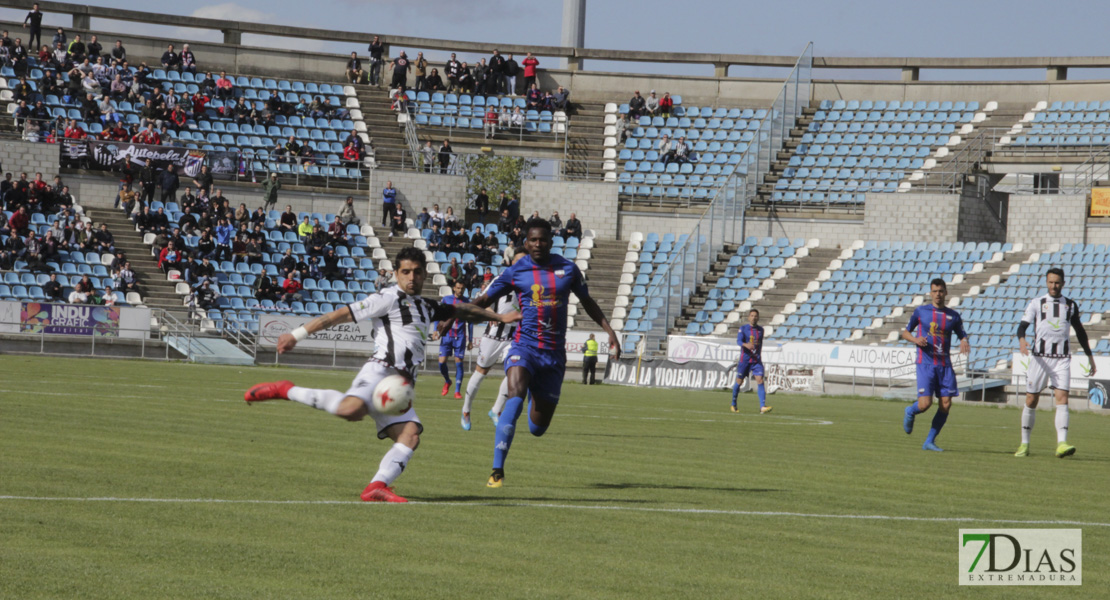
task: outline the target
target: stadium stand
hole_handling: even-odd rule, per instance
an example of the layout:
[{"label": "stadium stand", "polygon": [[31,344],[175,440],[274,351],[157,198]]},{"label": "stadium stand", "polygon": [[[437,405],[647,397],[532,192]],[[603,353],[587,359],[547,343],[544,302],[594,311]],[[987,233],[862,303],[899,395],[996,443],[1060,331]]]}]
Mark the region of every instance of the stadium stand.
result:
[{"label": "stadium stand", "polygon": [[1050,104],[1045,101],[1037,103],[998,143],[1002,146],[1041,148],[1101,148],[1110,143],[1110,100],[1104,101],[1055,101]]}]

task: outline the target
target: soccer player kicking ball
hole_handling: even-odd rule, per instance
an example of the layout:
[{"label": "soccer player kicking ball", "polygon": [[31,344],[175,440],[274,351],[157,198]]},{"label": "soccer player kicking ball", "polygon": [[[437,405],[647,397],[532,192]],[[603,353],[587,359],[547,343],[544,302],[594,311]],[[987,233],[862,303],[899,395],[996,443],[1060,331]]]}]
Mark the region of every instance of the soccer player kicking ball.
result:
[{"label": "soccer player kicking ball", "polygon": [[509,397],[500,416],[495,436],[493,468],[487,487],[502,488],[505,461],[513,440],[517,421],[522,411],[526,393],[531,392],[527,418],[531,434],[541,437],[548,429],[558,404],[566,366],[565,341],[569,295],[573,292],[588,315],[609,335],[610,347],[619,351],[619,340],[596,302],[591,298],[581,272],[572,261],[551,253],[553,239],[551,226],[545,219],[533,218],[528,221],[524,245],[527,253],[495,280],[473,303],[485,308],[498,299],[515,291],[518,295],[523,315],[505,361]]},{"label": "soccer player kicking ball", "polygon": [[287,352],[308,336],[338,324],[370,320],[375,333],[375,352],[357,375],[347,392],[299,387],[287,380],[253,385],[243,397],[249,403],[278,399],[290,400],[322,410],[350,421],[358,421],[369,415],[376,421],[379,439],[390,438],[394,443],[382,460],[377,473],[361,495],[362,500],[369,502],[408,502],[405,498],[396,495],[389,486],[404,470],[418,445],[423,428],[413,408],[400,415],[383,415],[372,409],[372,395],[379,382],[388,375],[400,374],[414,381],[419,367],[424,361],[429,329],[434,321],[450,318],[481,322],[495,320],[508,324],[520,319],[520,313],[498,315],[466,303],[446,304],[420,297],[426,274],[426,260],[422,251],[409,246],[398,253],[395,272],[397,283],[354,303],[319,317],[279,338],[277,348],[279,353]]},{"label": "soccer player kicking ball", "polygon": [[[1046,274],[1047,294],[1031,300],[1017,329],[1021,355],[1032,356],[1028,369],[1026,402],[1021,419],[1021,444],[1014,456],[1025,457],[1029,455],[1030,434],[1034,426],[1039,395],[1047,383],[1054,391],[1056,410],[1055,420],[1058,442],[1055,456],[1062,458],[1073,455],[1077,449],[1067,443],[1069,418],[1070,360],[1069,338],[1071,329],[1075,329],[1076,338],[1090,363],[1089,377],[1096,375],[1096,368],[1086,331],[1081,322],[1078,303],[1061,295],[1065,280],[1063,269],[1051,267]],[[1034,342],[1031,350],[1024,336],[1030,324],[1034,324]]]},{"label": "soccer player kicking ball", "polygon": [[[479,350],[476,367],[467,383],[466,393],[462,409],[461,424],[463,429],[469,431],[471,427],[470,414],[473,402],[482,381],[491,367],[499,361],[504,362],[504,355],[516,333],[517,327],[514,323],[508,325],[495,321],[487,324],[479,345]],[[515,292],[511,292],[496,301],[493,305],[493,311],[501,315],[519,311],[519,302]],[[507,398],[508,378],[503,378],[493,407],[488,413],[495,426]],[[510,262],[510,266],[526,254],[522,247],[516,247]],[[504,271],[498,276],[504,276]]]},{"label": "soccer player kicking ball", "polygon": [[[947,294],[946,282],[937,277],[930,282],[930,295],[932,302],[918,307],[914,311],[905,330],[901,332],[902,338],[918,346],[917,359],[917,374],[918,400],[906,407],[903,425],[907,434],[912,433],[915,416],[929,410],[934,395],[940,398],[940,405],[932,421],[931,428],[922,447],[925,450],[941,452],[935,441],[946,421],[950,411],[952,398],[959,394],[950,355],[951,336],[954,332],[960,340],[960,352],[968,355],[970,351],[970,345],[959,312],[945,306]],[[916,329],[917,337],[912,334]]]},{"label": "soccer player kicking ball", "polygon": [[[441,396],[447,396],[452,382],[450,378],[446,362],[449,357],[454,357],[456,377],[456,386],[455,399],[462,399],[461,388],[464,370],[462,362],[468,347],[468,340],[472,339],[473,329],[473,324],[464,324],[456,320],[452,320],[441,324],[445,330],[436,332],[442,334],[439,351],[439,361],[440,371],[445,381],[442,391]],[[461,281],[455,281],[453,288],[453,295],[444,298],[443,303],[448,305],[470,302],[465,295],[465,284]]]},{"label": "soccer player kicking ball", "polygon": [[759,310],[753,309],[748,313],[749,323],[741,326],[736,340],[741,349],[741,357],[738,363],[736,380],[732,388],[732,397],[731,412],[738,412],[737,403],[738,394],[745,378],[750,374],[757,386],[757,392],[760,404],[760,414],[772,412],[772,407],[766,405],[766,393],[763,379],[764,369],[761,359],[761,354],[764,337],[764,328],[758,324]]}]

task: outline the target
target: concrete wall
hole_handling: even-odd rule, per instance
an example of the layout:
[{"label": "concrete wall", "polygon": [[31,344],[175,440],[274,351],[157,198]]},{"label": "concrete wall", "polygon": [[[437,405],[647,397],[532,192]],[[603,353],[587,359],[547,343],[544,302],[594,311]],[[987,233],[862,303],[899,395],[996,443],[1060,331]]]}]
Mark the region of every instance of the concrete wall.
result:
[{"label": "concrete wall", "polygon": [[1091,244],[1106,244],[1110,245],[1110,224],[1106,224],[1100,223],[1096,224],[1088,223],[1086,230],[1086,243]]},{"label": "concrete wall", "polygon": [[613,239],[617,237],[619,221],[618,212],[618,185],[610,183],[596,183],[530,180],[524,180],[522,184],[521,203],[521,214],[528,216],[534,211],[539,211],[541,217],[548,218],[553,211],[558,211],[564,223],[575,213],[585,229],[593,229],[597,237],[604,239]]},{"label": "concrete wall", "polygon": [[32,180],[36,172],[42,172],[45,180],[50,181],[58,172],[59,150],[57,145],[26,142],[6,139],[0,142],[0,164],[3,172],[13,173],[13,179],[18,180],[20,172],[28,172],[28,180]]},{"label": "concrete wall", "polygon": [[972,186],[967,186],[959,201],[959,219],[957,241],[966,242],[1004,242],[1006,238],[1006,229],[997,216],[996,212],[1000,202],[1005,202],[1006,194],[994,194],[990,201],[979,198]]},{"label": "concrete wall", "polygon": [[390,180],[397,191],[397,197],[410,216],[414,218],[424,206],[430,210],[433,204],[439,203],[441,211],[446,212],[447,207],[452,207],[456,215],[463,220],[468,200],[466,196],[466,178],[462,176],[431,174],[414,171],[390,171],[381,169],[372,171],[370,181],[370,224],[375,225],[382,223],[381,191]]},{"label": "concrete wall", "polygon": [[[63,176],[63,181],[70,186],[72,192],[82,206],[93,209],[100,208],[110,208],[114,205],[119,182],[114,178],[94,176],[71,176]],[[282,211],[286,205],[291,205],[294,211],[305,211],[325,213],[338,213],[348,194],[329,194],[282,190],[279,194],[277,209]],[[262,205],[260,185],[251,185],[221,184],[217,181],[215,188],[223,190],[224,196],[229,198],[233,208],[244,202],[251,211]],[[366,215],[368,202],[365,189],[357,195],[352,194],[357,214]]]},{"label": "concrete wall", "polygon": [[1054,244],[1087,242],[1086,232],[1087,199],[1085,195],[1011,195],[1009,202],[1009,213],[1007,225],[1007,242],[1026,244],[1027,248],[1044,249]]},{"label": "concrete wall", "polygon": [[956,194],[925,194],[867,193],[866,198],[866,212],[864,221],[863,236],[855,239],[872,239],[935,242],[957,242],[960,199]]},{"label": "concrete wall", "polygon": [[[811,219],[782,217],[769,218],[748,218],[744,236],[801,238],[808,240],[814,238],[820,239],[822,247],[847,247],[855,240],[867,238],[868,234],[862,217],[853,219]],[[881,235],[881,230],[870,234],[871,235]]]}]

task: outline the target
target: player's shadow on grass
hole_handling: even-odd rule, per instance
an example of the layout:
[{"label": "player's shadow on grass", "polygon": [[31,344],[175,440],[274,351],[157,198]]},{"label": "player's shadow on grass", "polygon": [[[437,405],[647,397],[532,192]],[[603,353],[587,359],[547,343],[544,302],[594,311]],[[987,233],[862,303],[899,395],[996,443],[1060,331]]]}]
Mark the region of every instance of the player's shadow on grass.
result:
[{"label": "player's shadow on grass", "polygon": [[768,493],[785,492],[789,490],[766,488],[746,488],[685,485],[674,485],[658,483],[630,483],[595,483],[584,487],[591,489],[606,490],[643,489],[654,490],[670,490],[709,491],[751,493]]},{"label": "player's shadow on grass", "polygon": [[[567,503],[578,503],[597,504],[614,502],[614,498],[556,498],[540,496],[526,497],[514,497],[487,495],[460,495],[456,496],[444,496],[419,498],[423,502],[433,503],[440,502],[446,503],[455,502],[473,502],[487,504],[510,504],[524,502]],[[621,499],[619,503],[655,504],[659,502],[654,500],[627,500]]]}]

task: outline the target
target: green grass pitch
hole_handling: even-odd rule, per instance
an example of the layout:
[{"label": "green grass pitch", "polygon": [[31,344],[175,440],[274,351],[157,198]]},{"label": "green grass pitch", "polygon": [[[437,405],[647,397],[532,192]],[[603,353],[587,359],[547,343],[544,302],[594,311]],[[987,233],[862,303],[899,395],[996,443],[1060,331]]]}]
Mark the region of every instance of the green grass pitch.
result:
[{"label": "green grass pitch", "polygon": [[[1102,415],[1072,414],[1070,439],[1079,449],[1072,459],[1056,460],[1052,413],[1040,413],[1029,459],[1012,457],[1020,439],[1018,411],[957,405],[938,443],[949,451],[938,455],[920,450],[932,414],[922,416],[912,437],[901,432],[902,402],[772,395],[773,414],[759,416],[754,393],[741,397],[742,414],[729,414],[727,394],[566,384],[554,422],[545,437],[534,438],[521,426],[509,459],[505,488],[487,490],[493,428],[486,416],[499,381],[486,381],[475,407],[473,431],[460,430],[457,400],[439,397],[440,377],[426,374],[418,384],[417,411],[426,425],[420,448],[395,487],[409,505],[363,504],[358,499],[389,443],[377,441],[372,422],[350,423],[292,402],[245,406],[241,393],[252,383],[286,377],[306,386],[346,389],[353,373],[78,359],[1,356],[0,394],[0,598],[930,598],[1108,598],[1110,542],[1110,422]],[[1081,588],[962,588],[957,585],[957,531],[962,527],[1064,527],[1063,521],[1082,523],[1085,579]]]}]

